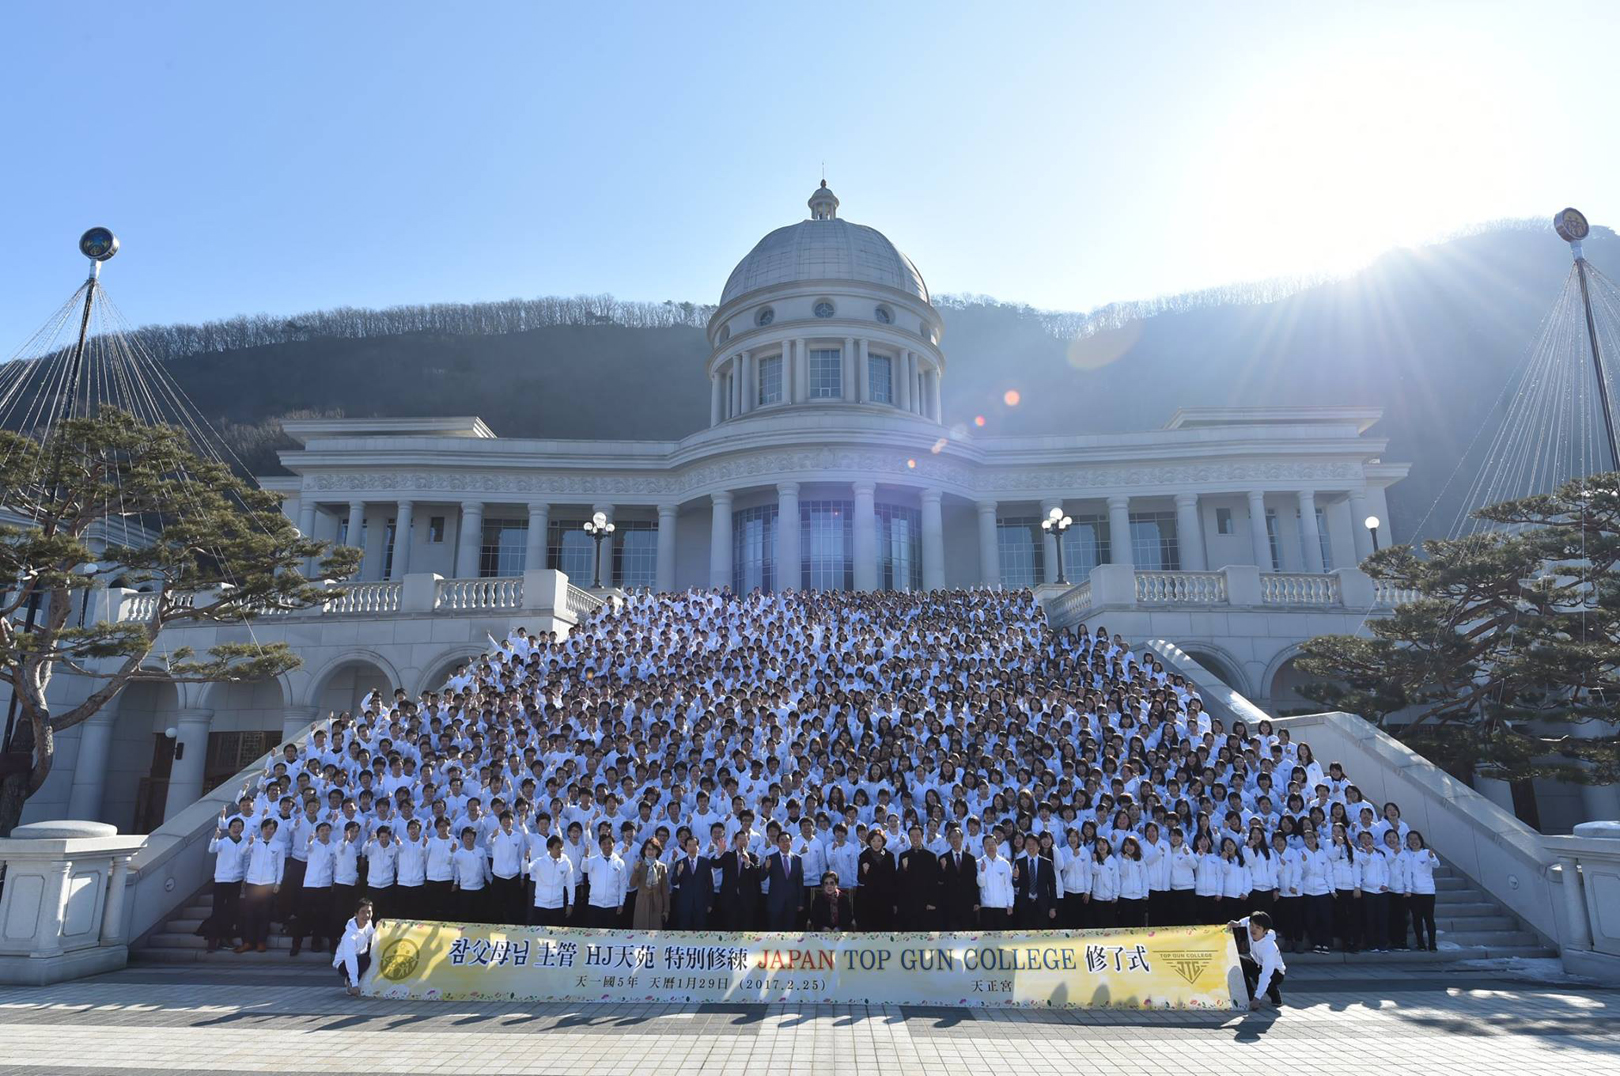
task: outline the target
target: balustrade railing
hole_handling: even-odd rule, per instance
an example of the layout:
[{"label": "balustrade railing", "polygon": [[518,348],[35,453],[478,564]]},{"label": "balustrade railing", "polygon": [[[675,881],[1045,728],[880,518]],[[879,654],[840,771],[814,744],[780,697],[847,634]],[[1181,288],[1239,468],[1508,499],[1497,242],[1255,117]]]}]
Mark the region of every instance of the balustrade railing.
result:
[{"label": "balustrade railing", "polygon": [[1261,604],[1336,606],[1342,604],[1340,582],[1337,576],[1326,574],[1296,573],[1260,573]]},{"label": "balustrade railing", "polygon": [[1139,571],[1136,574],[1136,600],[1143,603],[1215,604],[1227,602],[1227,579],[1223,572]]},{"label": "balustrade railing", "polygon": [[1375,581],[1375,605],[1381,607],[1391,607],[1415,601],[1422,597],[1422,592],[1414,588],[1402,587],[1383,581]]},{"label": "balustrade railing", "polygon": [[522,603],[522,577],[493,577],[472,579],[450,579],[438,581],[434,608],[439,611],[470,611],[520,608]]},{"label": "balustrade railing", "polygon": [[403,584],[396,581],[344,584],[344,594],[323,604],[323,612],[335,614],[354,613],[387,613],[399,611]]},{"label": "balustrade railing", "polygon": [[1093,605],[1092,586],[1089,580],[1073,586],[1053,600],[1048,607],[1049,616],[1053,619],[1083,616]]},{"label": "balustrade railing", "polygon": [[582,619],[601,607],[606,603],[605,599],[570,583],[567,588],[566,605],[568,612],[577,620]]}]

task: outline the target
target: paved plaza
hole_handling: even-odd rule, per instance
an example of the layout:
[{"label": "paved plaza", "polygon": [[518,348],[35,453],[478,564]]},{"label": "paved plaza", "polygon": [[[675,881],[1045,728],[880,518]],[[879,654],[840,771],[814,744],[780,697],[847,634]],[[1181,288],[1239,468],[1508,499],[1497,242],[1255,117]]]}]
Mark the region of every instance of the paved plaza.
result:
[{"label": "paved plaza", "polygon": [[335,977],[305,969],[142,966],[72,984],[0,990],[0,1076],[174,1073],[658,1073],[910,1073],[1167,1073],[1236,1072],[1256,1074],[1510,1073],[1514,1076],[1620,1073],[1620,990],[1535,978],[1540,967],[1522,964],[1507,968],[1336,966],[1298,971],[1282,1014],[928,1009],[894,1007],[709,1005],[691,1009],[636,1005],[609,1006],[355,1001],[340,993]]}]

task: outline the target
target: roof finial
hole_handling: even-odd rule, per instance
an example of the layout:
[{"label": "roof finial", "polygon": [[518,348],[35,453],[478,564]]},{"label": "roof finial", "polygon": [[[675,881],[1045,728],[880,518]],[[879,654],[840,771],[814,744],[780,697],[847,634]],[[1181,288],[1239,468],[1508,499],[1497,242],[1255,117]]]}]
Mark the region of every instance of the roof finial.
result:
[{"label": "roof finial", "polygon": [[839,201],[835,194],[828,188],[824,176],[818,188],[813,193],[808,202],[814,220],[826,220],[835,219]]}]

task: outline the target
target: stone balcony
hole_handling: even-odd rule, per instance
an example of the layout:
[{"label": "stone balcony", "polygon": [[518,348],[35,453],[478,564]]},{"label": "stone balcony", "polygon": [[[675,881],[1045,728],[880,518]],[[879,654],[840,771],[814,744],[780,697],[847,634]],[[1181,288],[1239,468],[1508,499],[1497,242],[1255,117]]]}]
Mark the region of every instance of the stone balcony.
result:
[{"label": "stone balcony", "polygon": [[1174,640],[1231,687],[1271,712],[1315,707],[1293,692],[1306,678],[1292,668],[1301,642],[1319,634],[1361,634],[1369,617],[1387,615],[1394,606],[1415,597],[1414,593],[1380,584],[1356,568],[1322,573],[1267,573],[1251,565],[1230,566],[1214,571],[1151,571],[1107,563],[1092,570],[1088,578],[1070,587],[1043,586],[1040,596],[1053,627],[1103,626],[1132,640],[1159,638]]}]

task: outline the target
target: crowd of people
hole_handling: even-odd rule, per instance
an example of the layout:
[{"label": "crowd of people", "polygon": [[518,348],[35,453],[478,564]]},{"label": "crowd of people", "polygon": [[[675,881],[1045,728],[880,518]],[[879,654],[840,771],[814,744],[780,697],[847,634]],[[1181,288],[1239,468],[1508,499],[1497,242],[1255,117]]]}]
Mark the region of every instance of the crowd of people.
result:
[{"label": "crowd of people", "polygon": [[378,693],[282,749],[260,781],[218,819],[214,912],[202,929],[211,945],[263,950],[273,924],[318,950],[353,933],[359,899],[379,918],[681,930],[1043,930],[1238,923],[1258,912],[1284,952],[1435,948],[1433,854],[1392,803],[1368,803],[1337,762],[1321,763],[1286,730],[1211,717],[1193,685],[1105,629],[1052,630],[1031,591],[751,593],[632,593],[560,637],[519,629],[420,698]]}]

